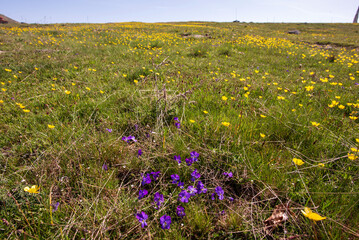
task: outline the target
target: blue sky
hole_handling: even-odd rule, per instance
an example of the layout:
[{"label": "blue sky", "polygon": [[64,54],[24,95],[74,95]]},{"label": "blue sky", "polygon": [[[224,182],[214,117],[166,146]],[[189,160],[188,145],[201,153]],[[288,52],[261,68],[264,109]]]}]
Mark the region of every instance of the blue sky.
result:
[{"label": "blue sky", "polygon": [[0,13],[5,15],[15,20],[30,23],[56,23],[87,22],[91,23],[124,22],[134,21],[149,22],[194,21],[208,21],[227,22],[235,20],[237,15],[238,21],[251,22],[338,22],[347,23],[352,22],[357,8],[359,4],[359,0],[273,0],[269,1],[261,0],[221,0],[219,1],[209,0],[129,0],[125,1],[121,0],[1,0]]}]

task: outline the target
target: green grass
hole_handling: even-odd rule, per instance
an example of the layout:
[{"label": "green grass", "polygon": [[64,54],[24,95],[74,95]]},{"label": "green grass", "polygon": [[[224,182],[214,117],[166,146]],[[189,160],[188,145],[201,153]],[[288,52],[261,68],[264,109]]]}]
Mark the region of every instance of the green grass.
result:
[{"label": "green grass", "polygon": [[[1,26],[0,31],[1,68],[0,73],[0,153],[1,174],[0,181],[0,238],[61,239],[139,239],[143,238],[170,239],[253,239],[257,238],[352,239],[359,236],[357,211],[359,206],[358,161],[349,159],[347,154],[359,154],[354,150],[359,147],[359,100],[358,33],[356,24],[271,24],[186,22],[156,24],[134,23]],[[196,168],[208,192],[192,196],[187,203],[181,203],[177,196],[182,190],[172,182],[171,175],[178,174],[186,187],[193,185],[191,174]],[[288,220],[273,228],[266,228],[264,223],[272,214],[275,208],[282,203],[288,206]],[[305,206],[327,218],[323,221],[315,222],[301,215]],[[157,180],[141,187],[142,174],[161,171]],[[165,214],[172,217],[170,230],[161,229],[159,218]],[[134,215],[142,211],[148,214],[147,227],[143,229]],[[193,150],[199,153],[199,160],[188,167],[185,160]],[[153,196],[156,191],[164,195],[164,201],[158,209],[153,203]],[[224,200],[210,199],[218,185],[224,190]],[[24,186],[40,185],[39,193],[24,192]],[[185,207],[186,217],[180,218],[175,214],[177,205]],[[139,200],[138,195],[141,189],[148,189],[148,195]],[[137,141],[127,143],[121,138],[133,135]],[[293,157],[304,161],[304,165],[298,166],[293,163]],[[302,34],[290,35],[286,32],[297,28]],[[172,158],[179,154],[182,159],[181,166]],[[223,172],[233,172],[233,179],[225,178]],[[54,212],[50,204],[60,203],[58,210]],[[181,127],[176,129],[174,117],[179,119]],[[140,148],[143,152],[142,156],[137,156]],[[316,128],[311,122],[321,123]]]}]

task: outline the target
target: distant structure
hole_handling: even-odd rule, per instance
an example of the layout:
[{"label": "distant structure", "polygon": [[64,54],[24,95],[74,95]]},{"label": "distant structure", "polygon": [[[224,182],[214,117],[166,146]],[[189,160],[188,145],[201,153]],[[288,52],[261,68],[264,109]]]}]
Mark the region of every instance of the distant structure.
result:
[{"label": "distant structure", "polygon": [[2,17],[0,15],[0,24],[6,24],[9,22],[7,21]]},{"label": "distant structure", "polygon": [[18,24],[20,23],[2,14],[0,14],[0,24]]},{"label": "distant structure", "polygon": [[355,15],[353,22],[354,23],[358,23],[359,7],[358,6],[358,8]]}]

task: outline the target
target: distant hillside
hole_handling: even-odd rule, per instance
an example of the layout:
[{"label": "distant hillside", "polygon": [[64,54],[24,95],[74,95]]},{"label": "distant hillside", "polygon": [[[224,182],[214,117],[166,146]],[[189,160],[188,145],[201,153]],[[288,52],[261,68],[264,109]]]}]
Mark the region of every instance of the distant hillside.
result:
[{"label": "distant hillside", "polygon": [[0,14],[0,18],[4,19],[3,20],[8,22],[8,24],[18,24],[20,23],[2,14]]}]

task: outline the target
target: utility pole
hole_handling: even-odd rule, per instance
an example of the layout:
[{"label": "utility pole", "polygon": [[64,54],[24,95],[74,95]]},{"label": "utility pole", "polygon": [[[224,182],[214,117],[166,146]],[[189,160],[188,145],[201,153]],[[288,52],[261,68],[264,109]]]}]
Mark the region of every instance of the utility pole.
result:
[{"label": "utility pole", "polygon": [[353,22],[354,23],[358,23],[359,7],[358,6],[358,8],[355,15]]}]

